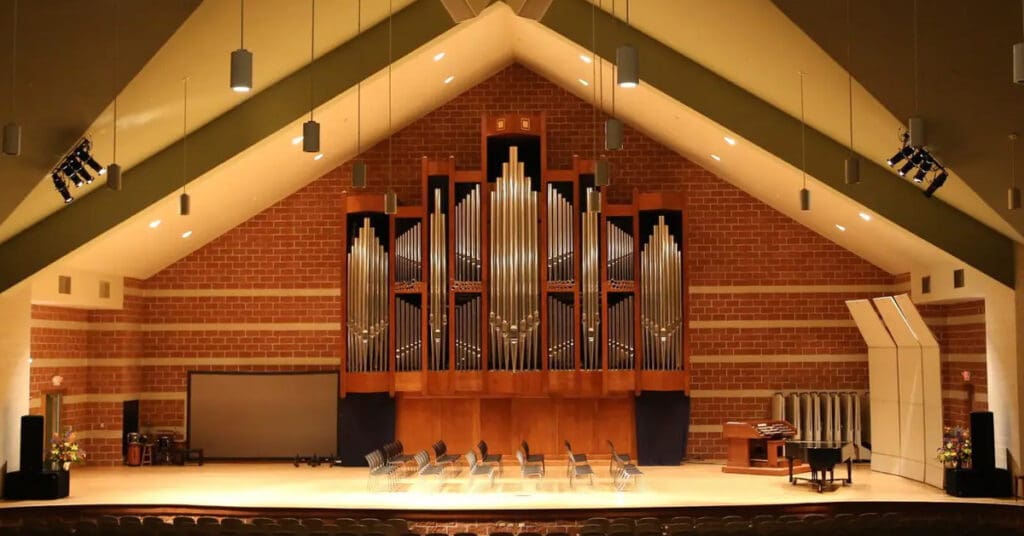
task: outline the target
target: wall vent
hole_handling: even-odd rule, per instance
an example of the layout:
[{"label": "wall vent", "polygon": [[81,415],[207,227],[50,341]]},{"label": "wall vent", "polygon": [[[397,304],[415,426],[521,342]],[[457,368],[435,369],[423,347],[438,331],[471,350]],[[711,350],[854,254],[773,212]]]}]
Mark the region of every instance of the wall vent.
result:
[{"label": "wall vent", "polygon": [[923,276],[921,279],[921,294],[929,294],[931,290],[931,281],[930,276]]},{"label": "wall vent", "polygon": [[964,269],[958,269],[953,271],[953,284],[954,288],[963,288],[965,285],[965,276]]},{"label": "wall vent", "polygon": [[101,280],[99,283],[99,297],[102,299],[110,299],[110,288],[111,290],[110,282]]}]

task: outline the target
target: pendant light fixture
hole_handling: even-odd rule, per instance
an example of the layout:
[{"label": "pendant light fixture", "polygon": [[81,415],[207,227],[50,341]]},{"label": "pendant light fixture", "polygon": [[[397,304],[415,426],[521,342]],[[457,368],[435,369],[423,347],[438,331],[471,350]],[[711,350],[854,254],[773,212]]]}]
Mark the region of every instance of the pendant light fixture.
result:
[{"label": "pendant light fixture", "polygon": [[[367,167],[365,161],[359,160],[354,161],[352,169],[352,186],[356,188],[365,188],[367,183]],[[361,156],[362,152],[361,143],[361,89],[362,79],[357,84],[357,157]],[[361,33],[361,10],[362,0],[358,0],[357,5],[357,38]]]},{"label": "pendant light fixture", "polygon": [[121,166],[117,163],[117,138],[118,116],[118,86],[117,82],[118,68],[118,37],[119,33],[118,16],[118,1],[114,0],[114,16],[112,17],[114,29],[113,34],[113,78],[112,91],[114,95],[113,102],[112,149],[113,156],[111,164],[107,166],[106,188],[116,191],[122,190],[121,173]]},{"label": "pendant light fixture", "polygon": [[233,91],[241,93],[245,93],[251,91],[253,86],[252,80],[253,76],[253,54],[244,47],[244,16],[245,0],[240,0],[240,48],[232,52],[230,58],[230,85]]},{"label": "pendant light fixture", "polygon": [[[616,60],[618,76],[617,81],[617,86],[625,88],[633,88],[639,85],[639,61],[638,52],[636,48],[629,44],[625,44],[618,47],[616,51]],[[626,4],[625,23],[629,26],[629,17],[630,1],[626,0]]]},{"label": "pendant light fixture", "polygon": [[389,0],[388,5],[388,109],[387,123],[388,121],[388,165],[387,188],[385,195],[385,214],[392,215],[397,213],[397,196],[392,187],[393,163],[393,140],[394,134],[392,131],[392,100],[393,40],[393,17],[392,0]]},{"label": "pendant light fixture", "polygon": [[320,153],[320,124],[313,119],[314,109],[314,80],[313,71],[315,36],[315,26],[316,0],[311,0],[311,38],[309,72],[310,108],[310,117],[308,121],[303,124],[303,151],[309,153]]},{"label": "pendant light fixture", "polygon": [[914,0],[913,5],[913,98],[914,116],[908,119],[908,125],[909,145],[915,149],[919,149],[925,146],[926,142],[923,118],[919,116],[919,33],[918,1]]},{"label": "pendant light fixture", "polygon": [[[593,97],[592,116],[593,132],[592,139],[594,170],[594,188],[592,192],[598,195],[598,187],[607,186],[610,182],[610,172],[607,160],[598,155],[598,119],[597,115],[599,108],[603,111],[603,80],[599,80],[599,74],[603,76],[603,60],[598,56],[596,48],[596,2],[591,2],[592,10],[591,24],[592,34],[592,77]],[[588,204],[588,211],[599,211],[600,204]],[[600,97],[598,91],[599,86],[601,88]]]},{"label": "pendant light fixture", "polygon": [[[605,122],[605,150],[610,151],[617,151],[623,149],[624,129],[623,123],[616,117],[615,94],[616,66],[612,63],[613,77],[613,83],[611,87],[611,113]],[[615,11],[615,1],[613,0],[612,5],[613,16]]]},{"label": "pendant light fixture", "polygon": [[805,110],[804,87],[804,72],[800,70],[800,97],[801,131],[801,168],[803,185],[800,191],[800,209],[803,211],[809,211],[811,206],[811,199],[809,190],[807,189],[806,166],[806,133]]},{"label": "pendant light fixture", "polygon": [[1010,143],[1011,181],[1011,186],[1008,190],[1007,201],[1008,199],[1008,209],[1012,211],[1017,210],[1021,208],[1021,190],[1016,186],[1015,167],[1015,159],[1016,151],[1015,146],[1017,138],[1017,134],[1012,132],[1009,136]]},{"label": "pendant light fixture", "polygon": [[849,150],[848,155],[844,163],[844,180],[847,185],[852,185],[860,182],[860,172],[859,160],[854,151],[853,145],[854,141],[853,128],[853,95],[852,72],[852,27],[851,6],[852,0],[847,0],[846,4],[847,28],[847,61],[848,83],[849,113]]},{"label": "pendant light fixture", "polygon": [[3,135],[2,146],[4,154],[10,156],[19,156],[21,151],[21,127],[15,120],[16,101],[15,98],[17,47],[18,5],[18,1],[14,0],[13,5],[13,19],[11,35],[12,40],[11,57],[11,76],[10,89],[11,93],[10,110],[10,121],[3,126]]},{"label": "pendant light fixture", "polygon": [[188,139],[187,126],[188,81],[190,80],[186,76],[183,80],[183,125],[182,148],[182,192],[179,198],[179,214],[183,216],[189,216],[191,207],[190,198],[186,191],[187,171],[187,143]]},{"label": "pendant light fixture", "polygon": [[[1018,42],[1012,46],[1013,66],[1012,67],[1013,75],[1013,79],[1014,83],[1024,85],[1024,42]],[[1024,1],[1022,1],[1022,17],[1024,17]]]}]

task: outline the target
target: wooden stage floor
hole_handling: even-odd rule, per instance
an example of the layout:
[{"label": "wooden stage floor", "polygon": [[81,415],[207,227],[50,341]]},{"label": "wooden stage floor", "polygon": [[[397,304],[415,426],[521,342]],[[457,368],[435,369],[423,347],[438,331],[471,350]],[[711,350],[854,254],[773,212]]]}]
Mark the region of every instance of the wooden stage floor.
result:
[{"label": "wooden stage floor", "polygon": [[786,477],[722,474],[720,464],[688,464],[676,467],[642,467],[646,475],[640,489],[614,491],[605,464],[595,462],[596,479],[593,488],[583,480],[570,490],[562,463],[549,463],[546,479],[524,481],[518,477],[517,465],[506,463],[505,476],[497,478],[492,489],[484,478],[476,478],[471,489],[464,474],[448,479],[440,490],[436,478],[407,477],[397,491],[367,491],[366,468],[296,467],[289,463],[208,463],[204,466],[104,467],[73,468],[70,497],[55,501],[0,502],[0,507],[125,504],[130,505],[174,505],[240,507],[326,508],[379,510],[443,510],[447,511],[564,509],[568,510],[746,505],[798,504],[843,501],[977,502],[1015,504],[1013,500],[977,499],[955,499],[937,488],[895,476],[872,472],[867,466],[855,466],[852,485],[820,494],[807,485],[791,485]]}]

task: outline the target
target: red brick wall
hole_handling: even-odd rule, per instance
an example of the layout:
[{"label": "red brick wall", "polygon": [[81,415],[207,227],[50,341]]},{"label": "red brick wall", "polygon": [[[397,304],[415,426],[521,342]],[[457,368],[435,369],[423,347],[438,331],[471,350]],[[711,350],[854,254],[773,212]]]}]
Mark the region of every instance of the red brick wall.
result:
[{"label": "red brick wall", "polygon": [[[939,342],[942,359],[943,419],[945,425],[969,427],[969,412],[987,409],[987,375],[985,359],[986,351],[986,325],[984,320],[985,308],[984,300],[978,299],[949,304],[921,306],[921,310]],[[964,370],[970,373],[970,382],[964,382],[962,374]],[[973,406],[967,399],[973,391]]]},{"label": "red brick wall", "polygon": [[[677,191],[686,194],[689,228],[687,236],[694,391],[692,424],[714,427],[731,418],[767,418],[769,405],[765,390],[866,390],[867,378],[864,344],[845,309],[845,299],[879,295],[875,290],[801,289],[773,292],[775,286],[867,285],[884,288],[896,279],[631,128],[626,128],[625,150],[608,155],[614,180],[606,195],[613,202],[627,202],[634,191]],[[330,324],[339,322],[340,300],[335,291],[342,285],[340,262],[342,254],[340,196],[350,183],[351,165],[345,164],[143,282],[130,281],[125,311],[86,313],[91,329],[33,330],[33,350],[45,353],[60,345],[61,357],[142,358],[142,365],[123,367],[87,367],[87,377],[73,383],[87,393],[140,393],[143,426],[184,427],[184,393],[187,370],[325,370],[337,368],[340,331],[330,329],[268,330],[264,323]],[[548,167],[569,168],[574,154],[590,157],[595,131],[591,106],[521,66],[513,65],[393,135],[395,187],[403,204],[418,204],[420,158],[455,156],[458,169],[480,168],[480,114],[514,111],[545,112],[548,137]],[[719,431],[692,431],[689,453],[692,458],[725,458]],[[377,144],[362,156],[370,168],[368,192],[383,192],[387,158],[386,143]],[[829,321],[829,326],[751,327],[742,322]],[[315,295],[270,290],[250,296],[226,296],[236,289],[302,289]],[[33,369],[33,397],[53,370]],[[38,308],[36,317],[65,314],[82,319],[81,314]],[[167,291],[200,291],[214,296],[168,296]],[[736,362],[736,356],[773,356],[757,362]],[[137,325],[140,329],[115,329],[114,323]],[[281,358],[274,364],[260,364],[259,358]],[[93,416],[108,410],[89,406]],[[741,322],[723,327],[707,322]],[[844,359],[814,359],[839,354]],[[707,286],[726,287],[701,292]],[[95,417],[86,426],[99,425]]]}]

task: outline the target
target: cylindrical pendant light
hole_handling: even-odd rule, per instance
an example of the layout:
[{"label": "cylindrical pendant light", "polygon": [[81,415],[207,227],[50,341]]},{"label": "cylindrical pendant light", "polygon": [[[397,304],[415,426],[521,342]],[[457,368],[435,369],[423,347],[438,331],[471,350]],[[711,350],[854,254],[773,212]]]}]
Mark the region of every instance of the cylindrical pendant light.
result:
[{"label": "cylindrical pendant light", "polygon": [[596,187],[607,186],[610,184],[610,168],[608,160],[604,158],[601,158],[596,161],[594,183]]},{"label": "cylindrical pendant light", "polygon": [[352,186],[356,188],[364,188],[367,183],[367,167],[365,162],[361,161],[357,161],[353,163],[352,172]]},{"label": "cylindrical pendant light", "polygon": [[313,69],[315,38],[315,26],[316,0],[311,0],[311,40],[309,70],[310,110],[310,119],[303,124],[303,151],[309,153],[320,153],[320,124],[313,119],[314,105],[314,88]]},{"label": "cylindrical pendant light", "polygon": [[860,172],[859,159],[854,151],[853,110],[852,60],[852,25],[851,8],[852,0],[847,0],[847,57],[848,87],[849,111],[849,152],[844,164],[844,180],[845,184],[850,185],[856,184],[860,182]]},{"label": "cylindrical pendant light", "polygon": [[624,88],[635,88],[639,83],[639,58],[637,49],[631,45],[621,45],[616,50],[617,78],[617,86]]},{"label": "cylindrical pendant light", "polygon": [[10,156],[19,156],[21,148],[21,126],[13,122],[12,122],[4,125],[3,130],[3,154]]},{"label": "cylindrical pendant light", "polygon": [[1011,186],[1008,190],[1007,200],[1008,204],[1008,209],[1012,211],[1017,210],[1021,208],[1021,190],[1016,186],[1015,167],[1015,145],[1017,138],[1017,133],[1011,133],[1009,137],[1010,142],[1011,162]]},{"label": "cylindrical pendant light", "polygon": [[311,119],[303,124],[303,151],[310,153],[320,153],[320,124]]},{"label": "cylindrical pendant light", "polygon": [[190,211],[191,205],[190,199],[190,195],[184,192],[179,196],[179,215],[186,216],[190,215]]},{"label": "cylindrical pendant light", "polygon": [[2,150],[5,155],[12,156],[19,156],[21,149],[21,137],[22,131],[21,126],[16,123],[14,119],[16,107],[16,102],[15,97],[16,91],[15,87],[16,83],[16,63],[17,57],[16,53],[18,21],[18,1],[14,0],[13,5],[14,10],[12,27],[11,70],[11,100],[10,107],[11,121],[4,125],[3,130]]},{"label": "cylindrical pendant light", "polygon": [[610,151],[615,150],[620,150],[623,148],[624,134],[624,127],[622,122],[616,118],[612,117],[605,120],[605,149]]},{"label": "cylindrical pendant light", "polygon": [[919,117],[911,117],[908,121],[909,145],[915,148],[920,148],[926,145],[925,129],[924,126],[923,118]]},{"label": "cylindrical pendant light", "polygon": [[806,130],[805,111],[804,88],[804,72],[800,71],[800,97],[801,129],[801,167],[803,186],[800,192],[800,207],[801,211],[809,211],[811,206],[811,199],[809,190],[807,189],[806,166]]},{"label": "cylindrical pendant light", "polygon": [[397,213],[397,196],[392,188],[393,162],[393,149],[392,114],[393,78],[392,74],[393,66],[393,1],[389,0],[388,5],[388,89],[387,116],[388,150],[388,163],[387,190],[385,196],[385,213],[391,215]]},{"label": "cylindrical pendant light", "polygon": [[397,196],[394,190],[389,189],[385,195],[385,214],[392,215],[397,214],[397,206],[398,208]]},{"label": "cylindrical pendant light", "polygon": [[120,191],[122,188],[121,171],[121,165],[114,163],[107,166],[106,181],[107,188],[116,191]]},{"label": "cylindrical pendant light", "polygon": [[118,116],[118,86],[117,81],[118,69],[118,37],[119,33],[118,16],[118,0],[114,1],[114,14],[112,18],[114,28],[113,31],[113,78],[112,82],[113,102],[112,149],[113,156],[111,164],[106,167],[106,185],[109,190],[119,191],[122,189],[121,172],[121,166],[116,163],[117,157],[117,138]]},{"label": "cylindrical pendant light", "polygon": [[[1024,42],[1018,42],[1012,46],[1013,68],[1013,79],[1014,83],[1024,85]],[[1022,17],[1024,17],[1024,0],[1022,0]]]},{"label": "cylindrical pendant light", "polygon": [[253,85],[252,80],[253,54],[244,47],[244,10],[245,0],[240,0],[240,48],[232,52],[230,58],[230,85],[233,91],[242,93],[251,91]]},{"label": "cylindrical pendant light", "polygon": [[591,189],[587,188],[587,212],[594,213],[600,213],[602,203],[601,192],[597,189]]},{"label": "cylindrical pendant light", "polygon": [[[358,160],[353,163],[352,174],[352,186],[355,188],[365,188],[367,184],[367,166],[365,161]],[[361,89],[362,79],[357,84],[357,157],[361,156],[362,151],[361,146]],[[362,0],[357,0],[357,36],[361,34],[361,10]]]}]

